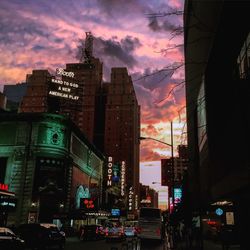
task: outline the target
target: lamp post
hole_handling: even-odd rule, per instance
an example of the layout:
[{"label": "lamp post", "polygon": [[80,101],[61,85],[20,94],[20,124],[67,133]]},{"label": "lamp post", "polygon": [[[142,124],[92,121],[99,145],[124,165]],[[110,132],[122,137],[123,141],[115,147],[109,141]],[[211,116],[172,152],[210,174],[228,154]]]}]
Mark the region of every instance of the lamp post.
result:
[{"label": "lamp post", "polygon": [[[150,139],[148,140],[153,140],[166,145],[171,147],[171,191],[170,189],[168,190],[172,192],[170,192],[169,197],[169,202],[170,200],[170,194],[171,194],[173,200],[172,201],[174,204],[174,187],[175,183],[174,168],[174,157],[173,140],[173,124],[171,120],[171,142],[169,143],[167,143],[157,139],[149,137],[142,137],[138,138],[141,140]],[[169,212],[170,210],[170,201],[169,203]],[[156,184],[155,181],[154,183]],[[153,182],[152,183],[153,185]]]}]

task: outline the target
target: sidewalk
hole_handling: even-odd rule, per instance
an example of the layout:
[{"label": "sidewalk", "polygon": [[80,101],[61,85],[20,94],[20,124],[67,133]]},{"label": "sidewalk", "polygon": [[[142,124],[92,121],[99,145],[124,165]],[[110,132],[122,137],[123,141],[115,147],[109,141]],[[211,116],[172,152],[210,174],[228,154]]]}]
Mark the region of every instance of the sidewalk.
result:
[{"label": "sidewalk", "polygon": [[[222,244],[218,242],[216,242],[209,240],[203,240],[203,250],[223,250]],[[185,243],[183,242],[178,242],[176,248],[171,248],[169,249],[184,250],[200,250],[202,249],[198,247],[187,248]],[[238,245],[232,245],[228,247],[227,250],[240,250],[240,246]]]},{"label": "sidewalk", "polygon": [[224,248],[223,247],[221,243],[222,242],[211,241],[213,240],[207,240],[203,239],[203,249],[201,247],[197,247],[193,246],[194,247],[188,247],[187,243],[184,241],[180,241],[175,243],[175,246],[173,246],[173,241],[171,235],[166,234],[166,238],[167,244],[169,250],[206,250],[225,250],[223,249],[229,250],[240,250],[240,246],[238,245],[231,245],[227,248],[222,249]]}]

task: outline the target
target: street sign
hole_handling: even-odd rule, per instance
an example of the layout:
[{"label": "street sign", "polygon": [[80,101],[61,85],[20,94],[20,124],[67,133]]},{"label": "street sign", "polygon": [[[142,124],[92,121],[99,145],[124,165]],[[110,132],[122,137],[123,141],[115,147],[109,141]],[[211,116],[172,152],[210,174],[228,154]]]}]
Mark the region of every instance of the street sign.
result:
[{"label": "street sign", "polygon": [[223,214],[223,210],[221,208],[217,208],[215,212],[218,216],[221,216]]}]

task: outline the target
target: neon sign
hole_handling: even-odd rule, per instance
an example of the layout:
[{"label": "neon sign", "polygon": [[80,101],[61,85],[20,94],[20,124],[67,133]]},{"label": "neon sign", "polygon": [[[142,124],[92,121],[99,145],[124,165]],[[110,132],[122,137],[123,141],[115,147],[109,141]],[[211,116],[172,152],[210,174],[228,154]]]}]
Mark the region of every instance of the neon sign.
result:
[{"label": "neon sign", "polygon": [[79,96],[72,93],[73,88],[75,88],[75,89],[79,87],[79,85],[75,83],[70,82],[57,79],[52,78],[51,81],[52,84],[54,84],[53,89],[52,91],[52,88],[49,92],[49,95],[60,97],[73,100],[78,100],[79,98]]},{"label": "neon sign", "polygon": [[181,202],[182,194],[182,189],[180,188],[174,188],[174,203],[177,204]]},{"label": "neon sign", "polygon": [[215,213],[219,216],[221,216],[223,213],[224,212],[221,208],[217,208],[215,211]]},{"label": "neon sign", "polygon": [[139,209],[138,208],[138,195],[135,195],[135,210]]},{"label": "neon sign", "polygon": [[107,182],[107,186],[112,186],[112,173],[113,161],[112,157],[108,157],[108,169],[107,174],[108,172],[107,178],[108,176]]},{"label": "neon sign", "polygon": [[81,204],[80,208],[88,210],[92,210],[96,208],[97,204],[96,205],[97,200],[96,199],[86,198],[82,198],[81,200]]},{"label": "neon sign", "polygon": [[129,201],[128,206],[128,210],[131,211],[133,207],[133,189],[132,185],[129,189],[129,196],[128,203]]},{"label": "neon sign", "polygon": [[125,161],[122,161],[121,170],[121,196],[124,196],[125,194],[125,173],[126,169],[125,168]]},{"label": "neon sign", "polygon": [[74,78],[74,72],[70,72],[66,71],[65,70],[61,68],[57,68],[56,70],[56,74],[59,75],[65,76],[69,77]]},{"label": "neon sign", "polygon": [[6,184],[0,183],[0,190],[8,191],[8,185]]}]

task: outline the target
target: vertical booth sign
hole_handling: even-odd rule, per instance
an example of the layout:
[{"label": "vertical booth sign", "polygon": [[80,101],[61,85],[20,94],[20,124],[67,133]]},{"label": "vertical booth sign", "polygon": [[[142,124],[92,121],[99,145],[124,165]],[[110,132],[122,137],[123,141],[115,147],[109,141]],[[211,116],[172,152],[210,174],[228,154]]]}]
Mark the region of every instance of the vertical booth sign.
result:
[{"label": "vertical booth sign", "polygon": [[113,159],[110,155],[108,158],[108,162],[107,177],[107,186],[112,186],[112,173],[113,169],[112,171],[113,165]]}]

